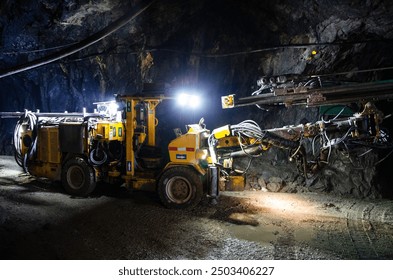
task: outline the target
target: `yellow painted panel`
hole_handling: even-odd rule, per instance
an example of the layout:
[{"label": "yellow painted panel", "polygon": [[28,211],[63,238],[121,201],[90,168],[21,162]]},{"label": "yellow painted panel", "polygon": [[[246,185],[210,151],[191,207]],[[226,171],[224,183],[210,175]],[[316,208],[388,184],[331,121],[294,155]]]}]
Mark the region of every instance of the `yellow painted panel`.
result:
[{"label": "yellow painted panel", "polygon": [[107,141],[114,141],[112,140],[124,141],[125,136],[124,135],[124,127],[122,122],[100,122],[98,123],[97,124],[97,129],[93,132],[93,136],[102,135],[103,139]]},{"label": "yellow painted panel", "polygon": [[38,138],[38,160],[44,162],[56,163],[60,163],[60,155],[59,146],[58,131],[59,131],[57,126],[49,126],[47,127],[43,127],[39,129]]},{"label": "yellow painted panel", "polygon": [[168,147],[170,159],[171,162],[183,162],[194,163],[197,161],[196,154],[199,144],[198,145],[199,139],[198,134],[185,134],[171,141]]}]

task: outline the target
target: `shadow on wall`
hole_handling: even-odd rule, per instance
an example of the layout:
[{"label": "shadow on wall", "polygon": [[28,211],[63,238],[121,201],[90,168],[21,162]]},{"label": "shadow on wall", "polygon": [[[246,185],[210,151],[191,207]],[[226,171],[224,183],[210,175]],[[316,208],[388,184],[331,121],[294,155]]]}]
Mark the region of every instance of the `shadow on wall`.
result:
[{"label": "shadow on wall", "polygon": [[0,119],[0,155],[13,155],[13,131],[16,123],[16,119]]}]

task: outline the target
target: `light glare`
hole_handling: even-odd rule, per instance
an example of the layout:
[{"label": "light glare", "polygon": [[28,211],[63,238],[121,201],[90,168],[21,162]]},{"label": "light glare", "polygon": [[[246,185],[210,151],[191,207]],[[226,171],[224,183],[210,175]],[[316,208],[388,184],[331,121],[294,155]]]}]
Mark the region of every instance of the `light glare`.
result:
[{"label": "light glare", "polygon": [[200,100],[199,96],[193,95],[191,95],[190,98],[190,104],[191,108],[198,108],[200,104]]},{"label": "light glare", "polygon": [[177,103],[178,105],[183,107],[190,108],[194,109],[199,107],[201,102],[200,98],[198,95],[185,93],[180,93],[177,98]]},{"label": "light glare", "polygon": [[188,98],[189,98],[187,94],[183,93],[179,94],[179,95],[177,99],[179,105],[182,106],[186,106],[188,102]]},{"label": "light glare", "polygon": [[110,115],[115,115],[117,112],[119,107],[117,103],[115,102],[111,102],[108,107],[109,111],[108,109]]}]

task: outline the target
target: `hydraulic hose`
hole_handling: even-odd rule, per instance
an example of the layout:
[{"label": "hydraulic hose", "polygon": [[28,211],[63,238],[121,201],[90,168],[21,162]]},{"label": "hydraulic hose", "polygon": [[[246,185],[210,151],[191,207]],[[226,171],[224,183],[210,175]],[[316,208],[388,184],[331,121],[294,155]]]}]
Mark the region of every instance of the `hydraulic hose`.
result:
[{"label": "hydraulic hose", "polygon": [[240,157],[253,155],[260,154],[263,150],[259,147],[261,146],[253,146],[255,147],[244,148],[244,149],[228,153],[222,154],[221,157],[225,158],[229,158],[229,157],[233,158],[236,157]]},{"label": "hydraulic hose", "polygon": [[294,149],[298,148],[299,144],[299,142],[298,141],[288,140],[267,131],[266,130],[263,140],[274,146],[285,149]]},{"label": "hydraulic hose", "polygon": [[[15,159],[18,165],[24,168],[27,173],[27,163],[28,159],[34,155],[36,149],[37,135],[37,118],[34,113],[26,112],[25,115],[20,118],[15,126],[13,142],[14,146],[14,153]],[[32,131],[32,137],[30,146],[25,154],[22,154],[22,148],[21,135],[25,129]]]}]

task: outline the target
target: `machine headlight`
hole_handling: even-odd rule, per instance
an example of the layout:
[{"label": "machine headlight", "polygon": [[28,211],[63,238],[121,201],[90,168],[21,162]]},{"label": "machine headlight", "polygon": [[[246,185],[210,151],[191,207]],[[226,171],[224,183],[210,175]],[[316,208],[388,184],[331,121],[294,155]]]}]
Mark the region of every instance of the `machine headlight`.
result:
[{"label": "machine headlight", "polygon": [[177,104],[180,106],[189,108],[194,109],[198,108],[200,106],[201,102],[200,96],[196,93],[192,92],[193,93],[180,92],[177,97]]}]

